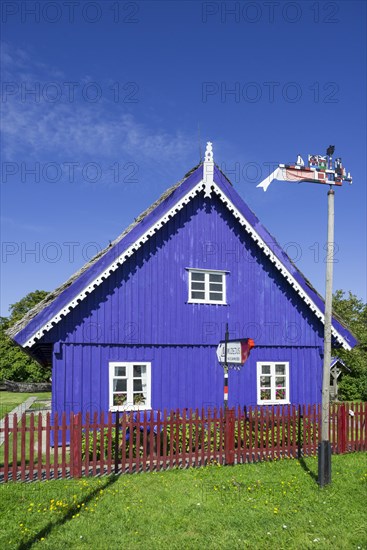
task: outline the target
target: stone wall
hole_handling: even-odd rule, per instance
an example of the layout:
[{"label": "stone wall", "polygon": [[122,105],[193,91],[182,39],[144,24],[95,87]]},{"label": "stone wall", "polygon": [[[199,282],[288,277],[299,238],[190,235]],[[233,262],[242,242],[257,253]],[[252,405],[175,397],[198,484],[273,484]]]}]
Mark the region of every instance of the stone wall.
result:
[{"label": "stone wall", "polygon": [[49,382],[40,383],[32,382],[17,382],[5,380],[4,383],[7,391],[18,392],[22,392],[20,393],[26,392],[30,393],[45,392],[51,392],[51,383]]}]

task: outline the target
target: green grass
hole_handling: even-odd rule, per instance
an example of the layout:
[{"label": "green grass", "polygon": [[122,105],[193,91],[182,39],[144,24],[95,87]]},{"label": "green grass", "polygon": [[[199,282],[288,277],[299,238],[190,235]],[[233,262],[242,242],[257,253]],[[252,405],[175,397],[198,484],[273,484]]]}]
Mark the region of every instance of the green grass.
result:
[{"label": "green grass", "polygon": [[47,399],[51,399],[51,392],[33,393],[27,393],[5,392],[0,392],[0,419],[2,418],[13,409],[25,401],[30,397],[36,396],[38,400]]},{"label": "green grass", "polygon": [[229,467],[210,466],[205,468],[87,479],[40,482],[30,484],[10,483],[0,487],[0,548],[63,548],[194,549],[244,549],[303,549],[314,548],[367,549],[366,522],[367,456],[364,452],[333,457],[333,484],[320,490],[314,479],[317,469],[317,459],[309,458],[304,461],[290,460]]},{"label": "green grass", "polygon": [[30,406],[30,410],[35,411],[40,411],[49,408],[49,403],[40,401],[36,401]]}]

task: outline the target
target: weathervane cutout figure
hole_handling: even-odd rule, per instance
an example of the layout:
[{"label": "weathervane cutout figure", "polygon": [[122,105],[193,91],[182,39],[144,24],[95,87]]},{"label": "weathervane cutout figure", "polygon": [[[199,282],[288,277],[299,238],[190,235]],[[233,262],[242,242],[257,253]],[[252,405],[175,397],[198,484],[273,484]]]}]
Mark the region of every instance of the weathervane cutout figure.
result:
[{"label": "weathervane cutout figure", "polygon": [[308,166],[306,166],[300,154],[295,164],[279,164],[277,168],[266,178],[256,186],[266,191],[274,179],[282,181],[297,182],[306,182],[323,184],[341,186],[343,182],[352,183],[352,177],[345,169],[342,164],[342,159],[337,157],[333,163],[332,156],[335,150],[335,146],[330,145],[326,152],[326,156],[318,155],[308,155]]}]

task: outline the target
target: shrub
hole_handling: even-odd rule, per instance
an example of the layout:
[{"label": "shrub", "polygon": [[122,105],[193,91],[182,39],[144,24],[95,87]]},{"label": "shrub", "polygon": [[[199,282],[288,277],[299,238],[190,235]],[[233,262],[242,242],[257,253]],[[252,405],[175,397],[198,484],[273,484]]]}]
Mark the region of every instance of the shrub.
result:
[{"label": "shrub", "polygon": [[[261,421],[259,412],[252,412],[251,416],[235,421],[234,430],[235,447],[253,449],[255,445],[259,448],[281,446],[303,446],[305,435],[307,441],[318,440],[318,427],[309,418],[297,417],[294,425],[291,417],[289,425],[286,419],[279,420],[275,416],[273,425],[270,417]],[[167,456],[192,452],[206,452],[210,449],[213,451],[224,448],[224,429],[220,430],[220,421],[201,421],[199,417],[194,416],[183,425],[183,417],[175,415],[167,418],[166,437],[163,437],[163,429],[161,432],[159,453],[162,457],[164,451]],[[132,457],[143,456],[143,431],[140,432],[139,441],[139,450],[137,446],[137,433],[135,429],[129,438],[119,429],[119,459],[121,459],[123,437],[126,437],[125,452],[126,459],[130,456],[130,450],[132,445]],[[107,459],[108,451],[108,429],[96,431],[95,439],[96,455],[98,461],[101,457],[101,440],[102,434],[104,439],[104,459]],[[94,435],[92,429],[89,434],[89,459],[93,460]],[[115,428],[111,429],[111,454],[113,461],[115,457]],[[82,458],[86,458],[86,434],[84,430],[82,438]],[[150,437],[148,433],[147,444],[147,452],[149,455],[149,445]],[[155,446],[158,436],[154,434]],[[246,433],[246,442],[243,438]],[[256,422],[256,414],[259,414]],[[198,419],[198,424],[194,423]]]}]

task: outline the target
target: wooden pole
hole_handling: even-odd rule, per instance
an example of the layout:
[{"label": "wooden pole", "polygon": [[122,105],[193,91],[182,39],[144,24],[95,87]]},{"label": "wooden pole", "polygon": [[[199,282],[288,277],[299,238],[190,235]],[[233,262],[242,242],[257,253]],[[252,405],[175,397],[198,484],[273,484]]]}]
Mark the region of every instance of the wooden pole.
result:
[{"label": "wooden pole", "polygon": [[332,324],[332,302],[334,247],[334,199],[335,193],[331,186],[328,192],[328,212],[327,235],[326,281],[324,325],[324,347],[323,370],[322,395],[321,441],[319,444],[318,467],[318,482],[321,487],[331,483],[331,448],[329,438],[329,420],[330,398],[330,374],[331,354]]}]

